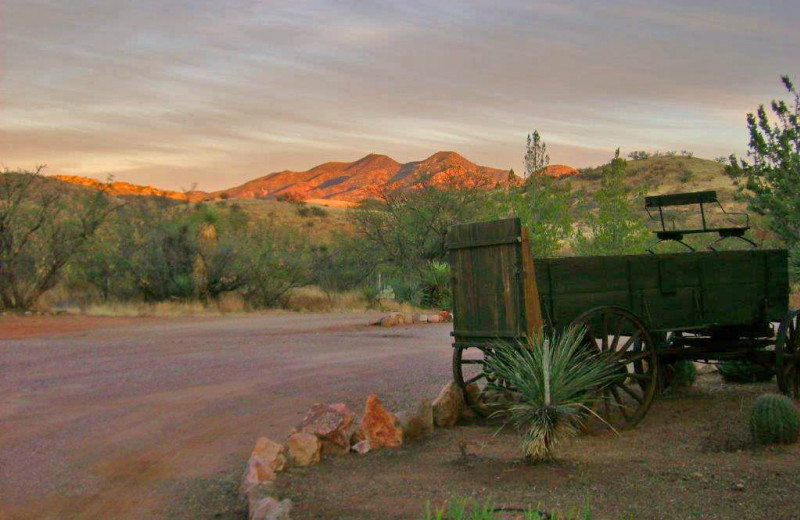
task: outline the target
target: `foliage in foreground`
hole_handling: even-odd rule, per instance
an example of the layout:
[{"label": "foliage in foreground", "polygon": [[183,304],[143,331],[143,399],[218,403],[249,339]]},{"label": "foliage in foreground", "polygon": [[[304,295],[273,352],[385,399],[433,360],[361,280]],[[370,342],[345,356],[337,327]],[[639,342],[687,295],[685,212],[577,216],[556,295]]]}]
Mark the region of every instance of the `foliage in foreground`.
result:
[{"label": "foliage in foreground", "polygon": [[692,386],[695,382],[697,378],[697,370],[693,361],[687,360],[680,360],[672,365],[672,375],[669,386],[672,388],[684,388]]},{"label": "foliage in foreground", "polygon": [[506,508],[497,506],[491,499],[482,502],[472,499],[457,498],[449,501],[443,508],[431,509],[430,503],[426,503],[426,511],[420,520],[494,520],[498,514],[512,512],[517,514],[520,520],[591,520],[592,516],[587,502],[582,511],[563,513],[558,512],[550,513],[543,512],[538,508]]},{"label": "foliage in foreground", "polygon": [[775,120],[771,120],[764,105],[759,106],[756,112],[747,114],[747,125],[750,138],[748,154],[749,160],[731,156],[727,172],[737,186],[742,197],[747,201],[749,210],[759,215],[766,216],[771,230],[780,237],[793,253],[793,275],[800,276],[800,94],[787,75],[780,78],[791,99],[788,103],[783,100],[773,100],[770,107]]},{"label": "foliage in foreground", "polygon": [[758,444],[789,444],[797,442],[800,431],[800,420],[793,401],[786,396],[775,394],[764,394],[757,398],[751,411],[750,430],[753,441]]},{"label": "foliage in foreground", "polygon": [[501,409],[496,411],[496,415],[507,415],[522,436],[522,449],[525,456],[530,462],[538,462],[550,459],[553,451],[557,446],[578,433],[600,398],[597,391],[618,376],[618,366],[584,342],[585,330],[571,327],[562,333],[549,336],[543,334],[530,337],[527,344],[517,345],[502,343],[495,345],[491,355],[487,356],[484,369],[487,373],[488,391],[505,392],[508,386],[514,389],[515,398]]},{"label": "foliage in foreground", "polygon": [[71,197],[65,196],[64,190],[46,188],[40,169],[32,172],[24,171],[0,173],[0,309],[27,309],[33,306],[40,296],[57,285],[70,261],[82,252],[103,223],[116,208],[102,191]]},{"label": "foliage in foreground", "polygon": [[739,361],[733,360],[731,361],[726,361],[718,365],[717,369],[725,381],[731,383],[746,383],[766,382],[771,380],[775,375],[772,369],[746,361]]}]

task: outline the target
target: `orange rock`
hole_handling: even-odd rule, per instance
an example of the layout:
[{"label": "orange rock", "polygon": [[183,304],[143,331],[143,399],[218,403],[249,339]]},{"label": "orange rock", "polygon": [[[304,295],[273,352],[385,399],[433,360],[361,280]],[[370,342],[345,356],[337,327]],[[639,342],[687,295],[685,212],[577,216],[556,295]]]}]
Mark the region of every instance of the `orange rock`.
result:
[{"label": "orange rock", "polygon": [[374,393],[368,397],[364,413],[361,422],[361,429],[372,450],[382,447],[396,447],[401,445],[403,441],[403,430],[400,424],[398,417],[386,410],[378,397]]},{"label": "orange rock", "polygon": [[261,437],[257,441],[256,445],[248,461],[241,489],[242,493],[247,493],[261,483],[273,481],[276,477],[278,472],[284,471],[288,465],[285,447],[265,437]]},{"label": "orange rock", "polygon": [[309,433],[317,436],[322,443],[323,454],[348,454],[350,447],[351,428],[356,416],[342,403],[335,404],[316,404],[310,409],[300,425],[296,428],[296,432]]},{"label": "orange rock", "polygon": [[294,463],[299,466],[308,466],[313,464],[319,462],[321,456],[322,444],[317,436],[311,433],[300,432],[290,435],[288,441],[289,453]]},{"label": "orange rock", "polygon": [[464,404],[463,394],[460,388],[453,382],[449,382],[440,392],[432,404],[434,420],[435,426],[444,428],[453,427],[457,422],[461,415]]}]

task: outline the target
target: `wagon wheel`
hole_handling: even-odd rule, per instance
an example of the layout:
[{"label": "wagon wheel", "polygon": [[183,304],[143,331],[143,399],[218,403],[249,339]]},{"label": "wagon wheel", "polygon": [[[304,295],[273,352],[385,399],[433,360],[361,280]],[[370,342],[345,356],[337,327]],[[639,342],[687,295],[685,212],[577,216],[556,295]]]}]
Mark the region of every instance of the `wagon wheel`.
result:
[{"label": "wagon wheel", "polygon": [[800,324],[799,311],[795,310],[789,312],[778,328],[775,350],[775,369],[779,388],[781,392],[796,399],[800,397],[800,332],[797,328]]},{"label": "wagon wheel", "polygon": [[485,389],[488,382],[483,369],[484,365],[484,360],[489,347],[487,346],[469,346],[455,344],[453,354],[453,374],[455,383],[462,390],[466,404],[477,413],[482,416],[487,416],[490,412],[485,406],[481,406],[476,400],[476,396],[471,394],[466,390],[467,386],[473,383],[477,384],[482,394]]},{"label": "wagon wheel", "polygon": [[586,328],[585,341],[593,348],[601,352],[607,352],[619,364],[619,378],[599,391],[600,400],[594,409],[604,421],[616,429],[632,428],[642,419],[647,412],[657,391],[658,359],[651,336],[645,325],[637,316],[621,307],[605,306],[587,311],[572,322],[574,326]]}]

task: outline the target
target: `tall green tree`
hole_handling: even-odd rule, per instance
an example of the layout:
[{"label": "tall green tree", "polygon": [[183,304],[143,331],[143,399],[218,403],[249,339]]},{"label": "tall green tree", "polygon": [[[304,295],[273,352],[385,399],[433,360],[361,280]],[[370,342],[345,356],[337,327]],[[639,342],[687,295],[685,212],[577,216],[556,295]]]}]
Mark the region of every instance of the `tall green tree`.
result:
[{"label": "tall green tree", "polygon": [[621,158],[618,148],[614,157],[608,165],[603,168],[600,189],[593,195],[593,201],[598,207],[587,210],[586,223],[588,233],[583,231],[578,234],[576,242],[578,254],[615,254],[638,253],[643,251],[649,235],[644,219],[638,210],[642,205],[643,193],[628,186],[625,181],[627,161]]},{"label": "tall green tree", "polygon": [[747,125],[750,137],[749,142],[748,159],[732,157],[726,172],[731,176],[748,205],[750,211],[767,217],[771,229],[791,248],[800,244],[800,94],[788,76],[782,76],[782,81],[791,98],[789,102],[782,100],[773,100],[770,107],[776,121],[771,121],[764,105],[760,105],[756,112],[747,114]]},{"label": "tall green tree", "polygon": [[491,216],[495,218],[518,217],[529,230],[532,251],[535,256],[551,256],[558,252],[563,242],[569,240],[573,234],[573,197],[569,184],[557,181],[545,172],[549,162],[546,144],[537,130],[528,135],[524,160],[526,169],[525,182],[522,186],[510,186],[507,192],[497,192],[492,201]]}]

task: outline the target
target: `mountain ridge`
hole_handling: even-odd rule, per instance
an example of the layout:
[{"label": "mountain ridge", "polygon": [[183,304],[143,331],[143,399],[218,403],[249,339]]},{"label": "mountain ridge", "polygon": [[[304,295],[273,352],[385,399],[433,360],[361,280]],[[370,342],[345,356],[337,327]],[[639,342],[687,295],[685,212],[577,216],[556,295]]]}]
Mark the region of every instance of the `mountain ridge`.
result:
[{"label": "mountain ridge", "polygon": [[[476,164],[454,151],[439,151],[422,160],[401,163],[384,154],[371,153],[352,162],[334,161],[325,162],[304,171],[283,170],[266,174],[230,188],[208,192],[199,191],[185,192],[167,190],[124,182],[104,182],[75,175],[54,175],[55,179],[72,184],[97,189],[107,189],[111,194],[127,196],[153,196],[179,200],[197,201],[223,199],[267,198],[272,199],[305,200],[357,203],[365,199],[378,197],[383,193],[397,189],[414,189],[426,184],[443,185],[458,182],[473,186],[490,188],[511,183],[510,171]],[[515,176],[513,182],[521,182],[521,178]]]}]

